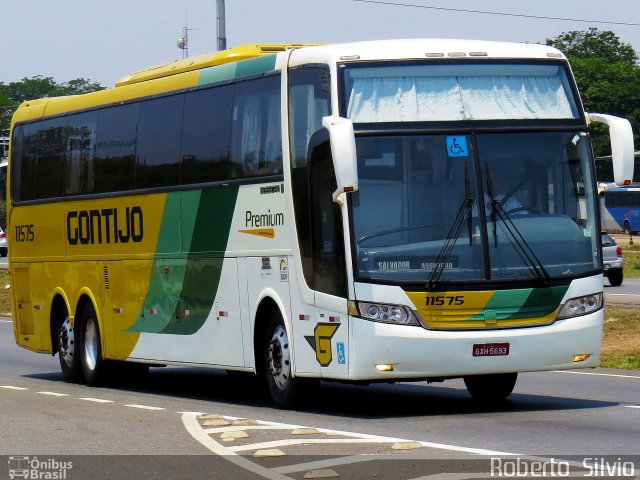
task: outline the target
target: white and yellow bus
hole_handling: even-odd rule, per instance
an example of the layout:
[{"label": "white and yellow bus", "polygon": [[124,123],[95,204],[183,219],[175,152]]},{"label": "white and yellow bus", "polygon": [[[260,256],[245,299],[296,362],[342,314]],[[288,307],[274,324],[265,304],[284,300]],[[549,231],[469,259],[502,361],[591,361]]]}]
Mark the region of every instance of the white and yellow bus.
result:
[{"label": "white and yellow bus", "polygon": [[276,405],[286,408],[312,379],[358,382],[464,379],[471,395],[482,400],[507,398],[519,372],[593,367],[598,365],[603,318],[603,284],[596,185],[588,125],[593,119],[610,125],[616,183],[623,184],[632,178],[633,145],[628,121],[584,112],[566,59],[558,50],[540,45],[428,39],[325,45],[253,45],[135,72],[108,90],[86,95],[24,102],[12,121],[8,197],[11,279],[16,343],[30,350],[58,355],[65,380],[96,384],[113,362],[202,366],[255,373],[263,378]]}]

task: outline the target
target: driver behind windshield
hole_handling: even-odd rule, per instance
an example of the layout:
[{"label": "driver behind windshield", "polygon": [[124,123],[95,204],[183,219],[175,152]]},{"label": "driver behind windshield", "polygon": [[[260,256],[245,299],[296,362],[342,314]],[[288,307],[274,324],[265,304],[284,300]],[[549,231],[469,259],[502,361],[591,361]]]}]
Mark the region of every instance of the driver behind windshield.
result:
[{"label": "driver behind windshield", "polygon": [[522,214],[527,212],[520,210],[523,206],[514,195],[513,186],[510,186],[508,181],[503,178],[503,173],[498,169],[494,167],[489,167],[486,171],[486,189],[484,193],[485,213],[489,216],[492,212],[494,202],[496,202],[502,207],[502,211],[508,214]]}]

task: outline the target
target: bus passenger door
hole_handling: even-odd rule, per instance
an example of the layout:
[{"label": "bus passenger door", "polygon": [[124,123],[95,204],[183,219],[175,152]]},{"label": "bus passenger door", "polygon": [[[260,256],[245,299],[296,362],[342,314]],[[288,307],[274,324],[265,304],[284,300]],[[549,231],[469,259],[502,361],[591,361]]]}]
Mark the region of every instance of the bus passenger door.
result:
[{"label": "bus passenger door", "polygon": [[333,202],[332,195],[337,188],[330,146],[328,142],[315,149],[311,157],[310,168],[311,224],[311,234],[313,269],[313,288],[315,292],[315,302],[317,309],[317,317],[314,329],[313,341],[307,339],[314,347],[316,360],[320,366],[322,375],[334,377],[348,375],[348,351],[347,278],[342,214],[339,205]]}]

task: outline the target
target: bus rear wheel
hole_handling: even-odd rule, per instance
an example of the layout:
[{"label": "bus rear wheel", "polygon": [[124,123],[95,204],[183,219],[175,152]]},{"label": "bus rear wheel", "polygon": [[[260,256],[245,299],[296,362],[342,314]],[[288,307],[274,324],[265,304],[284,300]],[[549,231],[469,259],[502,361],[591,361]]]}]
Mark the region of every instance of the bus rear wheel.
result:
[{"label": "bus rear wheel", "polygon": [[517,373],[508,373],[504,374],[497,374],[475,375],[464,377],[464,381],[468,391],[474,399],[483,402],[487,402],[492,401],[497,402],[505,400],[512,392],[515,386],[517,379]]},{"label": "bus rear wheel", "polygon": [[58,328],[58,355],[61,368],[65,381],[70,382],[77,382],[81,380],[82,376],[75,333],[71,325],[69,314],[65,310],[61,315],[61,317]]},{"label": "bus rear wheel", "polygon": [[96,385],[100,383],[104,377],[106,368],[105,362],[102,357],[100,329],[95,311],[91,303],[87,303],[83,308],[81,315],[79,327],[80,346],[80,363],[85,380],[90,385]]}]

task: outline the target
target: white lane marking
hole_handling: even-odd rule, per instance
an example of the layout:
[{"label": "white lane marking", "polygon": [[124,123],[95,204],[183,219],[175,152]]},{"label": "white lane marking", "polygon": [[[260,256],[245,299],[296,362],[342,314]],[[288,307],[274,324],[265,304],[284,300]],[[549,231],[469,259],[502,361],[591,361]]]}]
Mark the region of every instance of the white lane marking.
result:
[{"label": "white lane marking", "polygon": [[0,385],[0,389],[1,388],[9,390],[14,390],[21,391],[28,390],[28,388],[14,386],[8,385]]},{"label": "white lane marking", "polygon": [[123,406],[140,409],[158,411],[165,410],[165,408],[161,407],[157,407],[144,405],[138,404],[127,404]]},{"label": "white lane marking", "polygon": [[89,397],[80,397],[82,398],[77,398],[80,400],[97,403],[114,403],[114,401],[110,400],[97,398]]},{"label": "white lane marking", "polygon": [[[505,452],[474,448],[424,441],[419,441],[420,444],[428,448],[466,453],[477,455],[498,456],[522,456],[521,454],[510,452]],[[367,441],[370,443],[391,443],[406,442],[409,440],[404,439],[336,430],[320,428],[317,428],[318,432],[331,435],[350,437]],[[193,417],[191,421],[196,423],[197,431],[201,435],[196,439],[205,438],[210,442],[214,442],[223,451],[230,453],[230,448],[222,446],[213,440],[211,438],[199,424],[196,415],[192,413],[187,413]],[[259,424],[275,427],[275,429],[287,429],[308,428],[300,425],[286,424],[259,420]],[[322,443],[341,443],[339,439],[322,439]],[[305,438],[296,440],[296,443],[306,443],[311,439]],[[225,416],[224,418],[230,420],[237,420],[240,418]],[[185,415],[182,422],[186,425]],[[248,426],[247,429],[255,428],[252,426]],[[191,431],[189,432],[196,438]],[[245,448],[244,447],[234,447],[236,448]]]},{"label": "white lane marking", "polygon": [[8,320],[0,319],[0,323],[13,323],[13,320]]},{"label": "white lane marking", "polygon": [[606,377],[629,378],[640,379],[640,375],[627,375],[615,374],[599,373],[591,372],[569,371],[551,371],[554,373],[570,374],[579,375],[602,376]]},{"label": "white lane marking", "polygon": [[290,427],[285,425],[283,426],[261,425],[252,425],[238,426],[230,425],[232,426],[218,427],[204,428],[203,431],[208,434],[213,434],[226,432],[230,431],[263,430],[290,430]]},{"label": "white lane marking", "polygon": [[[466,447],[425,441],[419,441],[419,443],[428,448],[468,453],[477,455],[498,456],[521,456],[521,454],[510,452],[504,452]],[[392,443],[405,442],[410,441],[406,439],[350,432],[330,429],[318,428],[317,430],[321,433],[336,435],[347,436],[369,440],[373,443]],[[306,428],[308,427],[297,425],[288,425],[265,421],[259,421],[262,425],[285,426],[292,429],[301,428]],[[304,444],[304,441],[299,442]]]},{"label": "white lane marking", "polygon": [[360,444],[383,443],[392,443],[385,439],[371,440],[370,439],[354,438],[349,439],[325,438],[317,439],[319,438],[297,438],[295,439],[287,439],[243,445],[232,447],[227,447],[234,452],[240,452],[273,448],[289,446],[294,445],[298,445],[302,443],[306,445],[311,444]]},{"label": "white lane marking", "polygon": [[623,405],[623,407],[627,408],[640,409],[640,405]]},{"label": "white lane marking", "polygon": [[213,452],[213,453],[226,459],[239,467],[265,478],[272,480],[291,480],[291,478],[261,466],[229,450],[221,445],[204,432],[198,421],[198,414],[194,412],[185,412],[182,416],[183,424],[190,435],[206,448]]},{"label": "white lane marking", "polygon": [[[346,465],[350,465],[358,463],[367,462],[379,459],[386,460],[390,459],[388,455],[370,455],[363,454],[359,455],[342,457],[335,457],[323,460],[290,465],[274,468],[273,470],[280,473],[285,474],[297,473],[302,471],[313,470],[336,467]],[[408,458],[403,455],[402,459]]]},{"label": "white lane marking", "polygon": [[41,391],[37,392],[39,394],[57,397],[67,397],[70,395],[68,394],[56,392],[46,391]]},{"label": "white lane marking", "polygon": [[613,293],[605,293],[605,297],[608,296],[625,296],[636,297],[640,297],[640,295],[638,294],[631,294]]}]

